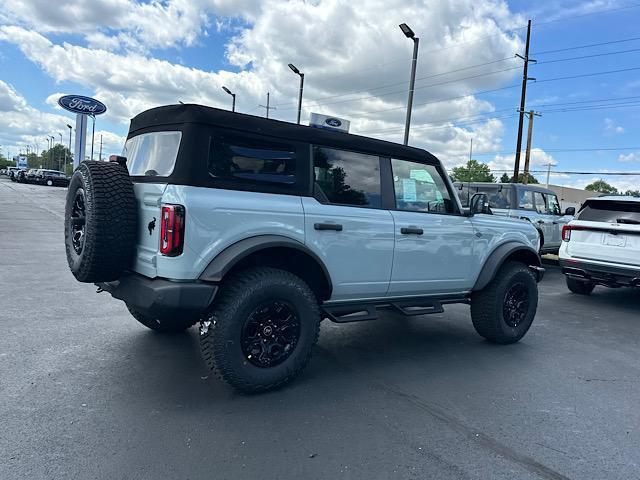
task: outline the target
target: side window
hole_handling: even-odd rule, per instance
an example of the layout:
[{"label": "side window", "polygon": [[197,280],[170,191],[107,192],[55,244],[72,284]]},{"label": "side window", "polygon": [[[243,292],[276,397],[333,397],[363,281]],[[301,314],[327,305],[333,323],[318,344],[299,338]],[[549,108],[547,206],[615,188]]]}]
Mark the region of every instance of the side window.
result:
[{"label": "side window", "polygon": [[533,192],[534,194],[535,207],[537,212],[541,214],[546,214],[547,212],[546,204],[545,199],[542,193],[538,192]]},{"label": "side window", "polygon": [[396,207],[399,210],[415,211],[435,213],[454,213],[454,203],[441,174],[435,166],[414,162],[392,159],[391,162],[395,193]]},{"label": "side window", "polygon": [[380,161],[378,156],[362,154],[353,152],[322,147],[314,147],[314,174],[315,188],[319,188],[329,202],[334,204],[360,206],[375,208],[381,208],[380,165]]},{"label": "side window", "polygon": [[561,215],[561,209],[556,195],[546,194],[545,195],[546,199],[549,213],[553,215]]},{"label": "side window", "polygon": [[212,177],[251,182],[263,182],[288,185],[296,184],[296,152],[295,147],[286,144],[238,137],[225,137],[218,140],[214,139],[209,160],[209,173]]},{"label": "side window", "polygon": [[519,189],[518,192],[518,207],[521,209],[534,210],[533,197],[533,192],[529,190],[525,190]]}]

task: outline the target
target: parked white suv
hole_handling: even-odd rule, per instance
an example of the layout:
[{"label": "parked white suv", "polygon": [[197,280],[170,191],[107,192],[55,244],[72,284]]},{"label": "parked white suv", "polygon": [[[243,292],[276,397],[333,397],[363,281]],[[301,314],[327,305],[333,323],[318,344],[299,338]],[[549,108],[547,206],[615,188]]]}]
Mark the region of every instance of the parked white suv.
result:
[{"label": "parked white suv", "polygon": [[640,197],[620,196],[603,196],[589,199],[585,202],[575,219],[563,228],[562,236],[563,240],[559,253],[560,264],[565,275],[568,288],[575,293],[589,295],[597,284],[613,288],[623,286],[640,287]]}]

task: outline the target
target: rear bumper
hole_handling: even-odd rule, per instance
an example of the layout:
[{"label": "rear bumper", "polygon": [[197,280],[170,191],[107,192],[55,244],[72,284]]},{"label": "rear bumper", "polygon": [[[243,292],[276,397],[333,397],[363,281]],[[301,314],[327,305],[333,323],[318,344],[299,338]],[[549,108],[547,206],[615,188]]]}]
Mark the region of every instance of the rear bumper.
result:
[{"label": "rear bumper", "polygon": [[597,284],[613,287],[631,286],[640,287],[640,270],[632,267],[607,266],[573,259],[569,260],[561,259],[559,261],[563,273],[569,277],[591,281]]},{"label": "rear bumper", "polygon": [[162,319],[190,316],[199,316],[210,306],[219,287],[209,283],[194,281],[172,281],[164,279],[152,279],[136,274],[124,274],[118,281],[96,283],[100,290],[109,292],[112,297],[123,301],[134,309],[145,315],[153,318]]}]

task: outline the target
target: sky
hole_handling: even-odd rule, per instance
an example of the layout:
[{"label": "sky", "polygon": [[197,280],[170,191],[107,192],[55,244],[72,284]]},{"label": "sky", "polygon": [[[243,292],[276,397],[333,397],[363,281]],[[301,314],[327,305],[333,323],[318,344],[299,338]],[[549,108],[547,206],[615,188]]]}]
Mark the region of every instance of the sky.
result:
[{"label": "sky", "polygon": [[[488,164],[498,176],[513,168],[523,61],[514,54],[524,54],[527,19],[532,19],[530,62],[526,109],[541,113],[534,118],[532,168],[538,180],[545,181],[547,165],[551,164],[551,183],[581,188],[600,177],[622,190],[640,188],[640,175],[614,175],[610,172],[640,173],[640,5],[628,0],[555,1],[445,0],[414,1],[408,0],[289,0],[68,0],[58,6],[44,0],[5,0],[0,11],[0,144],[3,154],[15,155],[28,144],[44,150],[48,134],[68,141],[67,123],[74,124],[73,115],[57,106],[57,99],[64,94],[83,94],[101,100],[109,109],[96,120],[96,137],[103,136],[103,154],[121,153],[131,117],[149,108],[181,101],[231,109],[231,97],[221,89],[224,85],[237,95],[237,112],[264,116],[267,91],[271,99],[271,118],[296,122],[299,79],[286,65],[293,62],[305,75],[302,123],[306,125],[311,111],[351,120],[351,132],[402,143],[413,45],[397,26],[407,22],[420,39],[410,143],[437,155],[448,169],[466,163],[473,140],[473,158]],[[560,172],[595,172],[587,176]],[[525,117],[523,151],[528,124]]]}]

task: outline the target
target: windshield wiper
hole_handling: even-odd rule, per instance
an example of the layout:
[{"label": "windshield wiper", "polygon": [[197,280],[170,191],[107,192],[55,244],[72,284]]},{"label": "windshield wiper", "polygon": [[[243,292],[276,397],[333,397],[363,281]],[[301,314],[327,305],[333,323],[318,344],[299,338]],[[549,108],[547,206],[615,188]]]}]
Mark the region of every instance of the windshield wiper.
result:
[{"label": "windshield wiper", "polygon": [[631,219],[625,218],[618,218],[620,219],[616,219],[616,222],[620,224],[627,224],[640,225],[640,221],[638,220]]}]

